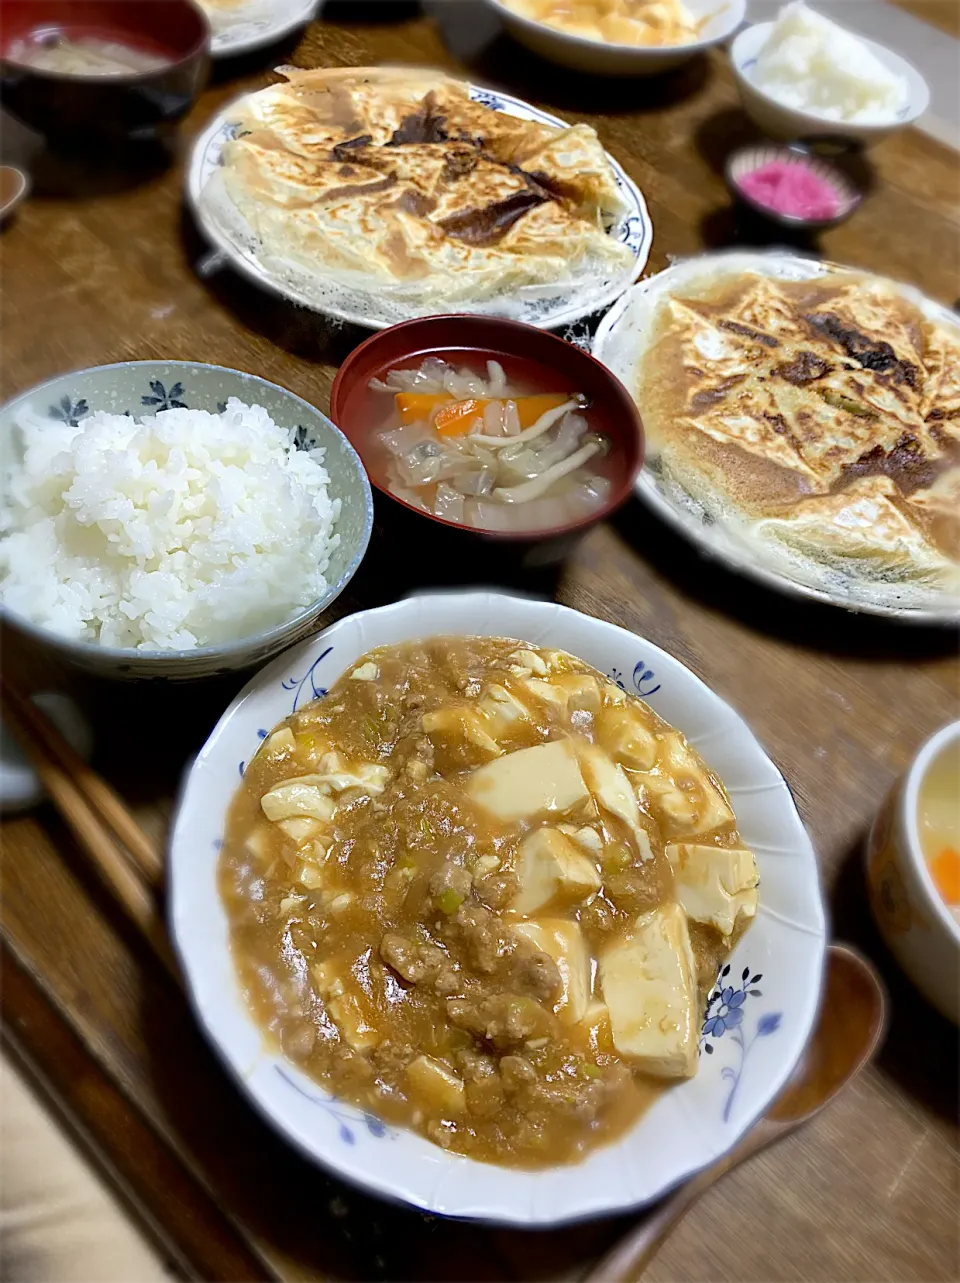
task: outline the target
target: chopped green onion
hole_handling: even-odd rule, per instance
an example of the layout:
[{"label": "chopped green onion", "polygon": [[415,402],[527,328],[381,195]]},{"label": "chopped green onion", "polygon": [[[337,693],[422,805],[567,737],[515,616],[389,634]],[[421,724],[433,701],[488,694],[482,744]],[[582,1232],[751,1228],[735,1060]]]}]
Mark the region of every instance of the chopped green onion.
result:
[{"label": "chopped green onion", "polygon": [[465,897],[461,894],[452,888],[447,888],[438,898],[438,905],[440,909],[444,914],[451,915],[457,912]]}]

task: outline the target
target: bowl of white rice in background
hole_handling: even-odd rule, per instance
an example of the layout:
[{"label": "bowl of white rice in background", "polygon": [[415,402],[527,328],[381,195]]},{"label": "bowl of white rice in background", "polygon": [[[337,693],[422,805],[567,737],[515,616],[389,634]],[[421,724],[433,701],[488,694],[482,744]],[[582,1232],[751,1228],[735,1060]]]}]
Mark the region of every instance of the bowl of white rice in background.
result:
[{"label": "bowl of white rice in background", "polygon": [[350,443],[324,414],[288,390],[245,372],[191,362],[145,361],[101,366],[60,376],[20,395],[0,409],[0,614],[3,620],[73,664],[98,675],[132,679],[209,677],[260,663],[314,631],[317,619],[352,579],[368,546],[372,526],[372,497],[365,471]]},{"label": "bowl of white rice in background", "polygon": [[745,112],[767,136],[786,140],[829,136],[868,147],[918,119],[929,106],[929,87],[918,71],[895,52],[849,31],[797,0],[782,7],[776,21],[757,24],[743,29],[731,45],[730,58]]}]

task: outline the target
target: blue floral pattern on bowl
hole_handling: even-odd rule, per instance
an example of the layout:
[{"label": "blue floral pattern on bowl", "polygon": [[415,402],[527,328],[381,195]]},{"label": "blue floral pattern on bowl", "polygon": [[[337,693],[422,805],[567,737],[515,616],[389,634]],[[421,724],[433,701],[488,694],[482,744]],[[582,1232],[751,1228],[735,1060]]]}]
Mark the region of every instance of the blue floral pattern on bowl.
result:
[{"label": "blue floral pattern on bowl", "polygon": [[364,1127],[369,1135],[376,1139],[395,1138],[396,1133],[373,1113],[343,1103],[335,1097],[317,1095],[304,1089],[280,1066],[275,1066],[276,1071],[283,1080],[301,1096],[317,1106],[338,1123],[338,1137],[342,1143],[355,1146],[357,1138],[356,1132],[359,1127]]},{"label": "blue floral pattern on bowl", "polygon": [[739,985],[731,985],[728,979],[731,967],[728,963],[721,970],[717,983],[708,997],[701,1033],[701,1049],[708,1055],[713,1055],[717,1042],[729,1031],[726,1045],[733,1044],[737,1049],[736,1064],[723,1066],[721,1077],[730,1083],[722,1114],[724,1123],[729,1121],[733,1103],[741,1082],[747,1056],[757,1040],[774,1034],[781,1026],[782,1012],[766,1012],[759,1017],[752,1037],[745,1033],[744,1007],[748,998],[762,997],[762,991],[755,986],[762,980],[762,973],[751,974],[749,966],[743,969]]},{"label": "blue floral pattern on bowl", "polygon": [[159,380],[150,380],[151,394],[141,396],[141,404],[145,407],[149,407],[155,412],[174,408],[183,409],[188,408],[185,402],[180,399],[184,394],[183,386],[179,381],[175,383],[167,390]]},{"label": "blue floral pattern on bowl", "polygon": [[[316,672],[321,662],[327,658],[333,650],[332,645],[323,650],[301,677],[292,676],[282,679],[281,686],[284,691],[293,692],[293,699],[289,716],[295,714],[301,705],[301,700],[306,703],[326,695],[328,688],[317,684]],[[268,730],[261,728],[256,731],[260,742],[269,734]],[[244,774],[246,762],[241,760],[238,767],[240,776]]]},{"label": "blue floral pattern on bowl", "polygon": [[60,421],[69,426],[77,427],[81,419],[89,415],[90,411],[87,401],[82,398],[75,401],[69,396],[63,396],[58,405],[49,406],[49,417]]},{"label": "blue floral pattern on bowl", "polygon": [[[630,679],[634,692],[645,699],[657,693],[661,688],[661,684],[650,685],[656,680],[654,673],[642,659],[635,665]],[[624,678],[622,671],[613,666],[608,672],[608,677],[618,685],[624,692],[630,690]]]}]

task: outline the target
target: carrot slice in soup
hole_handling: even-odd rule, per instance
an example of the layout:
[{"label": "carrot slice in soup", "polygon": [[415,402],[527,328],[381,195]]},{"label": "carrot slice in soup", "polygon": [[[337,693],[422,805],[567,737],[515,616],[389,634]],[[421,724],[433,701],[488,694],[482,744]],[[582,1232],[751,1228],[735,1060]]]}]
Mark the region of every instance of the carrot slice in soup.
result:
[{"label": "carrot slice in soup", "polygon": [[515,398],[521,429],[525,429],[534,425],[543,414],[558,407],[571,398],[565,394],[538,394],[530,396]]},{"label": "carrot slice in soup", "polygon": [[948,904],[960,904],[960,852],[953,848],[944,847],[927,863],[935,885],[941,898]]},{"label": "carrot slice in soup", "polygon": [[406,424],[429,418],[438,408],[448,405],[452,398],[446,394],[406,393],[396,393],[395,402],[403,424]]},{"label": "carrot slice in soup", "polygon": [[[490,398],[470,398],[454,400],[447,394],[397,393],[394,399],[403,424],[431,419],[437,432],[445,436],[461,435],[472,429],[475,419],[482,418],[485,408],[495,400]],[[563,394],[539,394],[515,399],[521,430],[533,426],[542,415],[564,403],[569,398]],[[500,398],[504,404],[508,398]]]},{"label": "carrot slice in soup", "polygon": [[486,406],[490,403],[489,399],[468,398],[446,405],[437,412],[432,425],[439,434],[446,436],[462,435],[467,432],[478,418],[482,418]]}]

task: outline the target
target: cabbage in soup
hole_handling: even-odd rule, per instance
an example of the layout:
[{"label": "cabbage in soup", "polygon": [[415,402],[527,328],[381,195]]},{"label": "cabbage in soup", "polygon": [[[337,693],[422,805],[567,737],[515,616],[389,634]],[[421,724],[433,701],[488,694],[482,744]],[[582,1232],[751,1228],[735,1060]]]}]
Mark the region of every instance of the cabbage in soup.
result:
[{"label": "cabbage in soup", "polygon": [[92,34],[68,34],[56,29],[33,33],[30,37],[12,42],[5,54],[6,58],[21,65],[60,75],[84,77],[106,77],[139,74],[158,70],[170,64],[170,56],[129,45],[116,39]]},{"label": "cabbage in soup", "polygon": [[609,440],[591,429],[589,404],[577,391],[545,392],[520,379],[508,377],[499,361],[488,361],[483,374],[430,356],[415,369],[396,369],[369,384],[383,404],[383,422],[372,439],[390,492],[409,504],[455,523],[495,532],[548,530],[580,521],[606,504],[611,492],[611,480],[603,473],[602,462],[609,452]]}]

